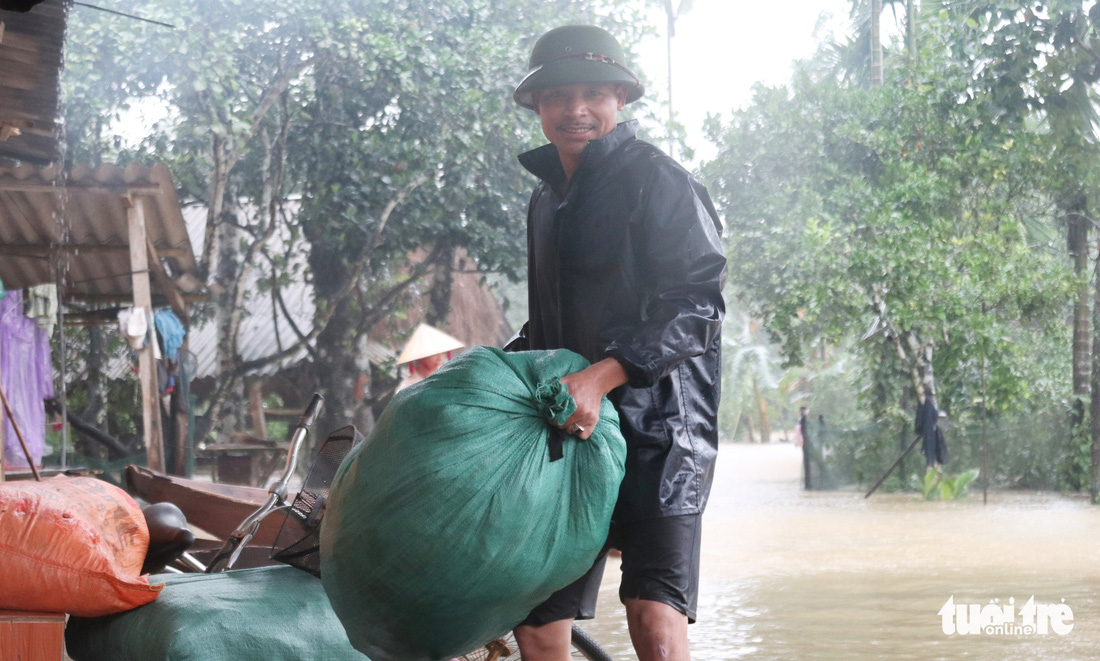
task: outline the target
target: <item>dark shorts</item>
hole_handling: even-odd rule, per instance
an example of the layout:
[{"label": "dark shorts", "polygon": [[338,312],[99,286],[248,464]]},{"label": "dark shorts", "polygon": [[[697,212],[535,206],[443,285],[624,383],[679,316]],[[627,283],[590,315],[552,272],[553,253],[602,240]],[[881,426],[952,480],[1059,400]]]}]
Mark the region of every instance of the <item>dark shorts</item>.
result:
[{"label": "dark shorts", "polygon": [[701,515],[685,515],[655,519],[611,526],[608,543],[589,572],[573,583],[560,590],[532,611],[521,624],[537,626],[565,619],[592,619],[595,615],[596,604],[608,550],[614,547],[622,552],[622,576],[619,592],[620,600],[635,598],[665,603],[688,617],[689,623],[695,623],[698,598],[701,528]]}]

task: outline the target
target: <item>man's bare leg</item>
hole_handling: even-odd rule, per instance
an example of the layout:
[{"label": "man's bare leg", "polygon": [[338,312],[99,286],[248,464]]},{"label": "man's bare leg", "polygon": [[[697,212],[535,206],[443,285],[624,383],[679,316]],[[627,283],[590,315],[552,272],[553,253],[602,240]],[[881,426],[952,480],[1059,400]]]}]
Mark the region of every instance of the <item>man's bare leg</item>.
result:
[{"label": "man's bare leg", "polygon": [[688,621],[686,616],[670,606],[661,602],[639,599],[625,599],[629,632],[639,661],[690,661],[690,652],[687,633]]},{"label": "man's bare leg", "polygon": [[516,641],[520,649],[523,661],[571,661],[572,640],[571,635],[573,619],[555,621],[539,626],[522,625],[515,628],[514,633]]}]

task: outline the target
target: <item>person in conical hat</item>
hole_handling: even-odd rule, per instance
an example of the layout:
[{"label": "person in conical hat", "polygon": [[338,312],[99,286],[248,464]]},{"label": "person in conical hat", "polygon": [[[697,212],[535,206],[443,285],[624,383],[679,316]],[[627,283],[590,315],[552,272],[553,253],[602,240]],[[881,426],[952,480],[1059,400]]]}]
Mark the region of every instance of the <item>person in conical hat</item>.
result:
[{"label": "person in conical hat", "polygon": [[[701,521],[714,473],[721,366],[722,288],[726,271],[720,222],[706,189],[689,172],[655,146],[637,138],[637,121],[619,121],[618,113],[644,95],[644,89],[616,38],[596,25],[567,25],[550,30],[534,43],[527,74],[512,93],[517,104],[534,112],[549,143],[520,155],[520,163],[538,179],[528,207],[528,321],[506,350],[568,349],[585,357],[591,366],[561,378],[578,407],[561,428],[576,439],[587,440],[599,422],[603,397],[615,406],[627,445],[625,473],[609,531],[608,546],[621,550],[622,568],[619,597],[625,606],[631,639],[640,660],[689,661],[688,624],[697,618]],[[514,631],[524,661],[568,660],[572,620],[593,618],[605,556],[600,557],[588,573],[535,608]]]},{"label": "person in conical hat", "polygon": [[398,385],[397,392],[424,379],[435,371],[451,358],[453,352],[464,347],[463,343],[450,335],[422,322],[416,329],[398,357],[397,366],[409,364],[409,373]]}]

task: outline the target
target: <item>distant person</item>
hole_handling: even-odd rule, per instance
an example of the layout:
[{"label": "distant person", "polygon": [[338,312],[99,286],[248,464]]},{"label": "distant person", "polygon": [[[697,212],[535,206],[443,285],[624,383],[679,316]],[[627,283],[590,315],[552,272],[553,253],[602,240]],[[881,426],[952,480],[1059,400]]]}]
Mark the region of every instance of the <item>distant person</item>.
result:
[{"label": "distant person", "polygon": [[[612,521],[608,544],[621,550],[622,570],[619,597],[625,606],[630,637],[640,660],[687,661],[690,657],[686,627],[696,618],[702,516],[711,485],[717,448],[717,416],[720,382],[720,329],[724,313],[722,291],[726,270],[718,216],[704,187],[685,169],[654,146],[637,139],[637,122],[618,123],[618,112],[644,94],[643,85],[626,64],[623,49],[612,35],[596,26],[570,25],[551,30],[535,42],[527,75],[512,94],[516,103],[535,112],[549,144],[520,155],[520,163],[539,179],[527,210],[529,319],[508,350],[571,349],[586,358],[592,366],[561,379],[579,406],[562,428],[583,441],[593,433],[605,394],[616,408],[627,447],[625,475]],[[601,555],[590,572],[540,605],[514,630],[524,661],[560,661],[570,659],[570,629],[575,618],[593,618],[605,557]]]},{"label": "distant person", "polygon": [[801,448],[804,442],[805,434],[806,418],[808,411],[807,407],[802,406],[799,410],[799,418],[796,426],[794,443],[796,447]]},{"label": "distant person", "polygon": [[462,342],[444,332],[426,324],[420,324],[407,342],[398,359],[397,366],[409,365],[409,372],[398,385],[395,393],[423,380],[436,371],[451,358],[453,352],[464,347]]}]

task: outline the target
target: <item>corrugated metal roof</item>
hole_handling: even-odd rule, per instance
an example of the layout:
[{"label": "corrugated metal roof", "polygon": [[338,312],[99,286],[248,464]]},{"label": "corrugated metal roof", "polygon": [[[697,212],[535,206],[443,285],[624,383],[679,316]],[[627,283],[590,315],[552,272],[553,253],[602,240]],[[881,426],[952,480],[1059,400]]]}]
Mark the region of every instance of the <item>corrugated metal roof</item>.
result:
[{"label": "corrugated metal roof", "polygon": [[147,239],[159,259],[150,265],[155,277],[158,263],[164,278],[150,278],[155,305],[168,305],[172,291],[181,296],[201,296],[202,286],[196,275],[197,266],[168,167],[160,163],[151,167],[135,164],[122,168],[111,164],[93,168],[78,165],[66,174],[54,166],[38,168],[25,164],[18,167],[0,166],[0,277],[7,287],[18,288],[58,281],[64,300],[110,303],[132,302],[132,291],[128,220],[128,204],[139,200],[144,206]]},{"label": "corrugated metal roof", "polygon": [[[239,330],[238,343],[241,360],[249,362],[274,355],[297,343],[297,337],[281,308],[275,304],[265,282],[271,275],[266,263],[262,262],[252,270],[245,288],[252,294],[244,301],[245,315]],[[452,289],[452,313],[444,330],[472,346],[479,344],[498,345],[511,334],[492,295],[476,273],[466,272],[457,272]],[[382,368],[392,366],[407,334],[423,319],[427,298],[423,297],[405,319],[379,324],[372,330],[371,337],[354,357]],[[212,319],[207,319],[192,326],[188,333],[188,350],[196,356],[195,377],[217,376],[217,323]],[[288,312],[301,333],[308,336],[313,329],[315,306],[313,285],[306,276],[281,286],[280,293]],[[203,205],[187,205],[182,210],[182,216],[195,253],[203,251],[207,210]],[[273,253],[287,256],[290,261],[288,266],[302,273],[307,272],[308,246],[301,245],[287,254],[288,229],[282,226],[268,244]],[[309,351],[301,349],[286,357],[250,372],[254,375],[268,376],[305,359]],[[111,378],[120,378],[126,375],[131,360],[125,348],[122,354],[112,359],[106,370]],[[287,203],[287,213],[297,214],[297,200]],[[255,211],[245,205],[239,212],[246,215]]]},{"label": "corrugated metal roof", "polygon": [[[274,355],[297,343],[297,337],[281,308],[275,304],[264,280],[271,278],[267,264],[261,263],[251,272],[246,289],[253,294],[245,300],[246,315],[239,330],[238,345],[242,360],[248,362]],[[452,312],[443,329],[471,346],[479,344],[498,346],[512,334],[495,300],[478,274],[461,270],[455,274],[451,295]],[[419,305],[414,305],[405,319],[379,324],[372,328],[370,338],[352,358],[370,363],[379,369],[393,365],[398,351],[409,333],[424,319],[427,297],[423,296]],[[315,307],[313,286],[310,279],[303,276],[281,287],[281,296],[300,333],[308,336],[314,328]],[[189,333],[189,348],[196,355],[198,366],[196,373],[199,377],[217,375],[216,324],[211,320],[194,326]],[[302,244],[287,254],[288,228],[282,226],[268,244],[274,254],[285,255],[289,260],[288,267],[302,273],[308,272],[308,247]],[[183,216],[196,252],[202,252],[207,211],[203,205],[189,205],[183,209]],[[271,375],[306,358],[308,351],[302,348],[294,354],[252,372],[258,375]],[[298,200],[287,202],[286,213],[297,216]],[[239,213],[256,213],[246,205]]]},{"label": "corrugated metal roof", "polygon": [[47,0],[25,13],[0,10],[0,118],[0,158],[42,165],[59,161],[58,88],[69,3],[58,0]]}]

